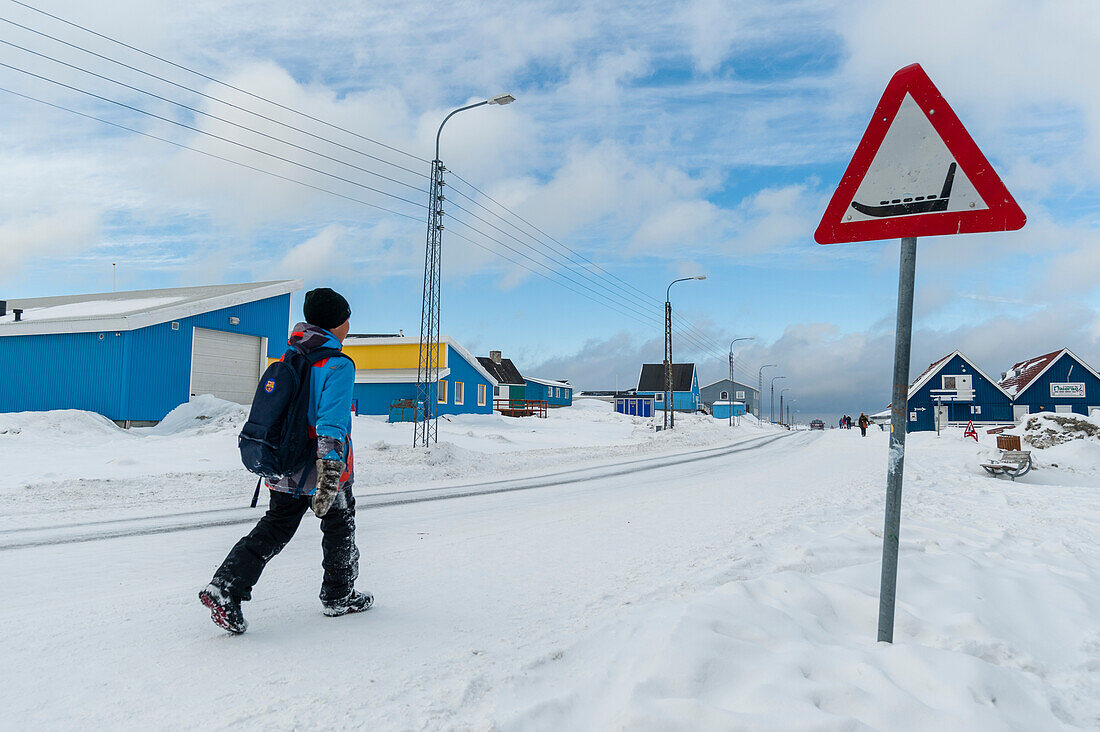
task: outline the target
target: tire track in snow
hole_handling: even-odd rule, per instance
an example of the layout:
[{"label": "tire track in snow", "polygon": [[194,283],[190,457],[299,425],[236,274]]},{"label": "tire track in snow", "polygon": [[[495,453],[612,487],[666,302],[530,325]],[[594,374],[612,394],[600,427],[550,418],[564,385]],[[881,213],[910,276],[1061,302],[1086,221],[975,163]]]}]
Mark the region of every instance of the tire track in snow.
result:
[{"label": "tire track in snow", "polygon": [[[754,438],[722,447],[709,448],[653,458],[642,458],[518,479],[510,479],[436,488],[428,488],[356,496],[356,511],[368,510],[426,502],[490,495],[581,483],[591,480],[609,478],[677,465],[722,457],[732,454],[757,449],[784,439],[809,433],[787,432],[780,434]],[[0,544],[0,551],[106,540],[254,523],[259,516],[254,508],[215,509],[137,518],[126,518],[42,527],[2,530],[0,534],[13,537]],[[103,526],[117,526],[106,530],[77,532],[58,536],[74,530]],[[212,515],[221,517],[195,521],[195,517]]]}]

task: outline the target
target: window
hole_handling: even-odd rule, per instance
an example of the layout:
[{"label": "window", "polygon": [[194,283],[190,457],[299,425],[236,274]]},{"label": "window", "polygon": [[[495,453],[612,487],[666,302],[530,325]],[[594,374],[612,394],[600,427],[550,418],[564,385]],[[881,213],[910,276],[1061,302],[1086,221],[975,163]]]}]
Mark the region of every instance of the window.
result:
[{"label": "window", "polygon": [[464,405],[464,382],[456,382],[454,386],[454,405]]},{"label": "window", "polygon": [[655,394],[654,398],[655,402],[661,402],[663,403],[664,394],[663,392],[659,392]]},{"label": "window", "polygon": [[477,400],[478,406],[486,406],[486,396],[487,390],[485,384],[478,384],[477,391]]},{"label": "window", "polygon": [[743,391],[736,391],[735,394],[735,399],[741,401],[745,400],[745,392]]},{"label": "window", "polygon": [[943,389],[948,390],[954,390],[957,388],[956,383],[956,376],[943,376],[942,379]]},{"label": "window", "polygon": [[723,400],[728,400],[728,392],[726,391],[722,391],[721,394],[720,399]]},{"label": "window", "polygon": [[502,387],[498,385],[494,387],[494,397],[498,398],[501,396],[502,392]]},{"label": "window", "polygon": [[973,415],[981,415],[981,405],[972,405],[969,412]]},{"label": "window", "polygon": [[439,380],[437,387],[437,402],[441,404],[446,404],[448,400],[448,388],[446,380]]}]

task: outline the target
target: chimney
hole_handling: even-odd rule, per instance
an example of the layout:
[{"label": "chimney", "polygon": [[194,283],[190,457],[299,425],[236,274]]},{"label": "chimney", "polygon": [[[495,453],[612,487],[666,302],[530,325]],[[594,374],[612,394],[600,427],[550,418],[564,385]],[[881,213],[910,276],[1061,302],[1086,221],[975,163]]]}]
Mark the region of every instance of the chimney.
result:
[{"label": "chimney", "polygon": [[1008,373],[1007,371],[1003,371],[1002,373],[1001,371],[1001,381],[1004,381],[1006,378]]},{"label": "chimney", "polygon": [[495,364],[500,364],[502,360],[502,352],[498,350],[490,351],[490,358]]},{"label": "chimney", "polygon": [[23,309],[13,308],[14,319],[17,323],[21,320],[21,316],[23,312]]}]

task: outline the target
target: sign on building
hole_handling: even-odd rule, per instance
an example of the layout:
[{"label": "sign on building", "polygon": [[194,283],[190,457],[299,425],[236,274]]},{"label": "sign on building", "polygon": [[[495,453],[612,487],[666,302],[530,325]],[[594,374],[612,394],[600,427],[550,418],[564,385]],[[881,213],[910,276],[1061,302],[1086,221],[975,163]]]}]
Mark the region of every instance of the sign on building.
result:
[{"label": "sign on building", "polygon": [[1052,383],[1050,385],[1050,396],[1053,398],[1085,398],[1086,394],[1085,383]]}]

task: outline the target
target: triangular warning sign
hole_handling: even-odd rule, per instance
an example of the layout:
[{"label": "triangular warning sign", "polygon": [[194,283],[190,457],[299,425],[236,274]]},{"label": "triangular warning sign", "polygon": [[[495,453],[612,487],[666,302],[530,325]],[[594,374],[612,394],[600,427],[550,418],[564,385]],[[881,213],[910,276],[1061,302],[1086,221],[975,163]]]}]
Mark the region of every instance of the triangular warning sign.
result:
[{"label": "triangular warning sign", "polygon": [[821,244],[952,234],[1015,230],[1024,227],[1026,217],[951,108],[918,63],[899,70],[891,79],[841,181],[828,206],[815,233],[815,240]]}]

